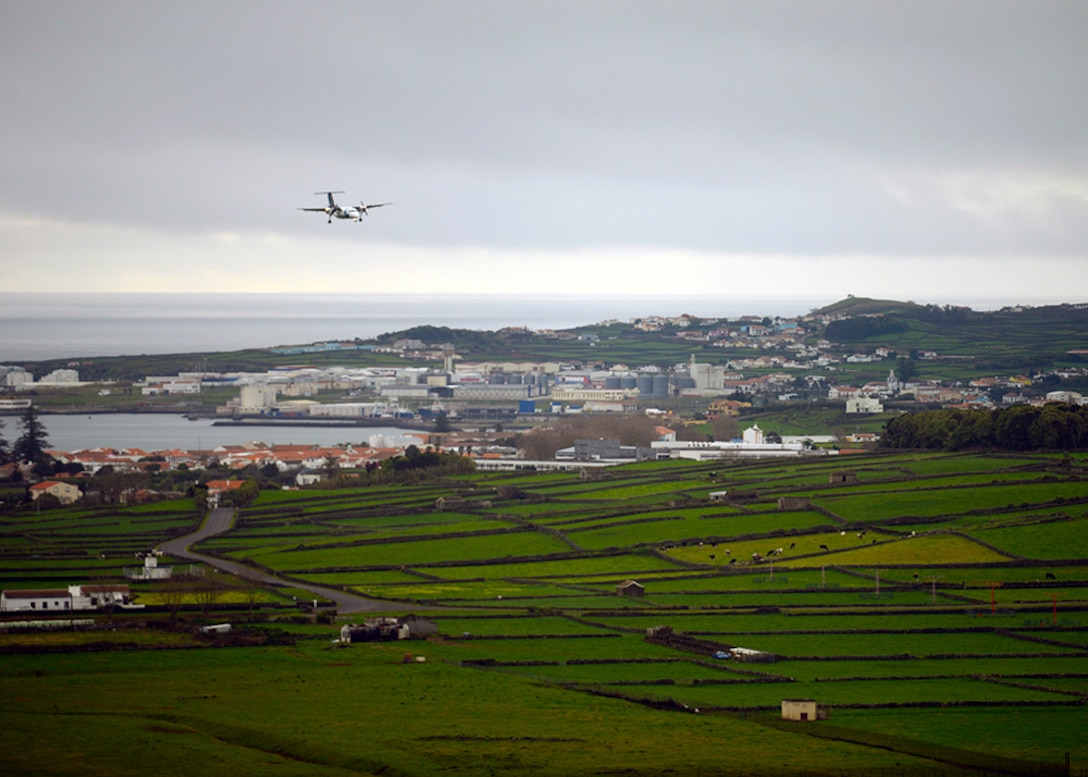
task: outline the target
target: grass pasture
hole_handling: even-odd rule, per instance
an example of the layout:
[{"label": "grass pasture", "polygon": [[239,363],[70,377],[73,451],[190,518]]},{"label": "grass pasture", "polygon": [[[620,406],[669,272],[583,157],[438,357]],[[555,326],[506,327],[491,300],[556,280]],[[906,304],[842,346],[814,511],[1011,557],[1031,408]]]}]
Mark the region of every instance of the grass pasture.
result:
[{"label": "grass pasture", "polygon": [[[50,632],[0,628],[1,726],[23,746],[0,751],[0,769],[12,774],[95,775],[163,774],[416,775],[869,775],[1056,774],[1068,752],[1073,776],[1088,773],[1088,469],[1083,458],[1002,455],[900,454],[850,457],[857,485],[829,485],[830,474],[847,469],[842,460],[638,464],[611,470],[603,482],[582,481],[574,474],[485,473],[415,486],[263,493],[229,532],[198,547],[296,579],[394,601],[435,621],[440,634],[423,642],[332,645],[343,619],[313,623],[291,606],[290,592],[224,591],[205,613],[191,598],[175,630],[145,627],[147,620],[170,619],[165,585],[133,584],[148,612],[99,617],[99,630]],[[134,509],[56,510],[0,516],[0,578],[6,590],[112,580],[142,552],[197,522],[192,501]],[[242,634],[278,634],[284,643],[229,647],[191,633],[206,622],[236,622]],[[803,725],[779,721],[781,700],[807,697],[832,706],[832,719]],[[738,646],[766,652],[776,660],[762,663],[713,658],[715,650]],[[454,513],[435,510],[437,496],[471,495]],[[668,644],[646,641],[647,630],[666,626],[679,638]],[[63,739],[64,753],[44,765],[31,756]],[[645,586],[644,596],[619,597],[615,587],[627,579]],[[740,494],[732,502],[708,502],[710,490]],[[260,622],[245,626],[254,605]]]}]

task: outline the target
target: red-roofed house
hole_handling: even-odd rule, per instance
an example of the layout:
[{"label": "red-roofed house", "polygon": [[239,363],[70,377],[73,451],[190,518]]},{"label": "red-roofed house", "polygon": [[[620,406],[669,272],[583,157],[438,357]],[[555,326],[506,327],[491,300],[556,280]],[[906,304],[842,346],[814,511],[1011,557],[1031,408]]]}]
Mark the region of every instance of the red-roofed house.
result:
[{"label": "red-roofed house", "polygon": [[60,481],[47,480],[33,485],[29,489],[32,501],[37,501],[44,493],[54,496],[60,503],[65,505],[74,503],[82,497],[82,493],[77,485]]}]

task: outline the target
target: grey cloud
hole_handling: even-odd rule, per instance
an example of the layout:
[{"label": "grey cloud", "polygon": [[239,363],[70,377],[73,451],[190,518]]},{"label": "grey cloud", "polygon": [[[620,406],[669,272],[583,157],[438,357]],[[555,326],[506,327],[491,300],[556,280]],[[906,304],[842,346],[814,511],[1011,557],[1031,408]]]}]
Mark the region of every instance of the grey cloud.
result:
[{"label": "grey cloud", "polygon": [[[1086,5],[1073,2],[552,2],[421,2],[329,4],[251,2],[163,4],[132,2],[9,4],[0,14],[0,90],[9,118],[0,129],[0,208],[20,213],[55,212],[71,218],[150,224],[163,229],[266,229],[303,234],[325,224],[293,209],[311,203],[316,189],[343,187],[351,198],[393,199],[398,209],[369,220],[366,233],[382,239],[435,244],[554,246],[630,243],[727,250],[808,252],[1083,251],[1086,202],[1073,195],[999,221],[949,202],[931,180],[965,172],[1003,180],[1068,176],[1086,186]],[[909,192],[899,198],[884,187],[889,179]]]}]

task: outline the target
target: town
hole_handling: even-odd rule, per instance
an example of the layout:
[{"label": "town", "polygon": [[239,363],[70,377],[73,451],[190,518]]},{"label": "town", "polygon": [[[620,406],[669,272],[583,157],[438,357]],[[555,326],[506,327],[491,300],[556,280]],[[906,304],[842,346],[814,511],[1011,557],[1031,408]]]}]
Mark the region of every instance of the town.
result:
[{"label": "town", "polygon": [[[927,349],[927,338],[912,337],[906,352],[899,335],[921,322],[968,319],[965,311],[849,299],[832,308],[793,318],[746,316],[734,321],[681,316],[647,316],[623,322],[611,320],[569,331],[507,329],[490,334],[424,327],[366,341],[330,341],[253,352],[270,364],[263,370],[194,369],[122,379],[80,380],[80,370],[103,371],[94,360],[75,360],[35,376],[35,365],[0,365],[0,412],[173,412],[246,428],[252,442],[194,450],[96,446],[78,450],[48,449],[53,468],[34,474],[32,460],[12,461],[0,466],[0,479],[18,475],[30,484],[29,498],[47,495],[65,504],[86,496],[75,481],[104,474],[145,474],[211,471],[202,481],[234,483],[257,476],[286,488],[311,486],[372,471],[409,450],[431,449],[470,458],[478,469],[591,470],[632,461],[672,458],[699,460],[839,454],[877,445],[886,423],[902,414],[932,408],[975,409],[1086,403],[1080,390],[1088,381],[1082,350],[1070,347],[1057,364],[1028,355],[1012,373],[984,372],[997,358],[992,344],[976,341],[977,354]],[[1084,317],[1084,306],[1057,306],[1052,309],[1013,309],[981,316],[988,327],[1013,326],[1021,336],[1049,337],[1049,317]],[[259,443],[263,427],[343,428],[342,445]],[[156,498],[156,489],[128,487],[123,499]],[[788,423],[789,416],[814,410],[823,414],[814,420]],[[549,438],[543,432],[566,424],[573,433]],[[600,418],[591,431],[576,419]]]}]

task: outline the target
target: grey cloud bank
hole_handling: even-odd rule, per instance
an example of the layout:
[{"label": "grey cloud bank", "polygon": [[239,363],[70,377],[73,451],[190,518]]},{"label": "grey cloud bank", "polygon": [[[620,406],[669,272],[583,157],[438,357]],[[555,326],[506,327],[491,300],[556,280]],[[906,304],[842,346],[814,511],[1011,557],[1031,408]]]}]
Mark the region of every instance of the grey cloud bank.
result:
[{"label": "grey cloud bank", "polygon": [[[189,290],[249,282],[257,291],[412,290],[545,291],[694,292],[784,285],[783,293],[867,294],[943,302],[978,295],[1076,300],[1088,287],[1088,133],[1087,5],[1073,2],[769,2],[522,2],[305,4],[292,2],[7,4],[0,12],[0,94],[6,107],[0,134],[0,240],[10,291],[79,290]],[[294,209],[321,203],[313,191],[345,188],[344,200],[394,201],[359,224],[334,223]]]}]

